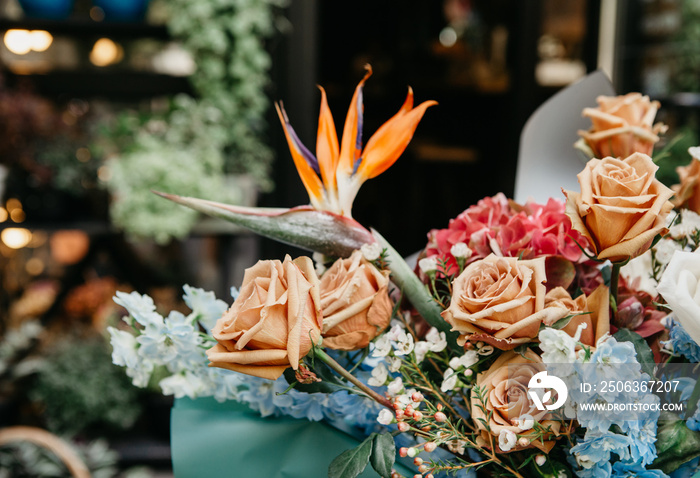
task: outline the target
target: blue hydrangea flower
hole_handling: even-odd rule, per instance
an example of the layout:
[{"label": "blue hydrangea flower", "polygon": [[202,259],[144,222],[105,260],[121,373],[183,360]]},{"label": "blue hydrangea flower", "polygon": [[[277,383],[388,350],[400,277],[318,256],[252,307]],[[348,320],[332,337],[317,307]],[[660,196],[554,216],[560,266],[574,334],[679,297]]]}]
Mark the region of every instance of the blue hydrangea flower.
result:
[{"label": "blue hydrangea flower", "polygon": [[640,464],[636,462],[617,461],[612,467],[613,477],[618,478],[670,478],[663,471],[656,469],[647,470]]}]

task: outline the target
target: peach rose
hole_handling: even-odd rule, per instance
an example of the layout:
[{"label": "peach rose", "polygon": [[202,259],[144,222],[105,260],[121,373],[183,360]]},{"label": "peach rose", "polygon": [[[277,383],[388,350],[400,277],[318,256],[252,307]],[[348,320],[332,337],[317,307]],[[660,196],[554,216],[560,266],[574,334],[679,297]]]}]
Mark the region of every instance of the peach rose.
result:
[{"label": "peach rose", "polygon": [[459,343],[483,341],[503,350],[511,349],[520,344],[530,342],[537,334],[541,323],[550,324],[566,315],[566,309],[545,308],[545,257],[528,260],[500,257],[491,254],[484,259],[472,263],[454,280],[452,297],[449,307],[442,313],[443,317],[460,334]]},{"label": "peach rose", "polygon": [[562,330],[573,337],[581,323],[586,323],[586,328],[582,330],[579,342],[587,346],[594,347],[599,339],[610,331],[609,301],[609,288],[601,285],[592,293],[588,296],[581,294],[574,300],[562,286],[555,288],[548,292],[545,298],[545,307],[563,307],[571,313],[586,313],[572,317],[568,324]]},{"label": "peach rose", "polygon": [[693,158],[690,164],[684,167],[677,167],[676,170],[679,176],[680,183],[671,187],[676,196],[671,200],[675,207],[679,208],[684,207],[700,214],[700,188],[698,188],[700,180],[700,147],[693,147],[688,149]]},{"label": "peach rose", "polygon": [[655,174],[658,168],[647,154],[635,153],[622,160],[610,157],[601,160],[595,159],[590,160],[582,172],[577,175],[582,193],[563,191],[567,198],[566,214],[571,218],[573,227],[585,236],[599,259],[608,259],[614,262],[621,261],[638,256],[647,250],[656,234],[666,234],[666,217],[674,205],[668,200],[674,192],[657,180]]},{"label": "peach rose", "polygon": [[371,341],[389,325],[393,308],[393,304],[388,294],[388,271],[382,273],[371,263],[365,259],[360,251],[355,251],[350,258],[337,260],[322,277],[320,282],[321,306],[324,315],[322,332],[324,346],[334,349],[345,350],[354,350],[367,347]]},{"label": "peach rose", "polygon": [[312,261],[307,257],[301,257],[292,261],[288,255],[283,262],[276,260],[259,261],[256,265],[246,270],[239,295],[231,307],[216,324],[212,333],[218,343],[207,351],[210,365],[272,380],[277,379],[289,366],[297,370],[301,359],[309,352],[313,343],[319,342],[322,317],[320,305],[319,281],[314,270]]},{"label": "peach rose", "polygon": [[[471,392],[471,410],[473,421],[481,432],[476,443],[490,448],[491,443],[498,447],[498,451],[503,452],[517,451],[534,446],[547,453],[552,450],[562,422],[546,419],[547,410],[539,411],[528,395],[528,385],[531,378],[540,371],[545,371],[545,367],[540,357],[530,349],[527,349],[523,356],[513,351],[506,351],[484,372],[477,375],[476,384],[484,400],[483,404],[475,387]],[[549,428],[550,432],[544,435],[542,440],[536,439],[537,435],[532,424],[526,425],[522,422],[525,416],[545,429]],[[509,447],[503,447],[500,439],[504,434],[515,436]],[[484,423],[488,422],[488,430]]]},{"label": "peach rose", "polygon": [[660,105],[658,101],[650,101],[649,96],[643,96],[639,93],[630,93],[623,96],[610,97],[601,95],[597,99],[599,106],[595,108],[585,108],[582,115],[591,118],[592,128],[588,131],[578,131],[579,135],[583,138],[594,154],[596,158],[603,158],[608,156],[619,157],[626,157],[636,152],[651,155],[655,143],[659,141],[658,134],[666,131],[667,127],[661,123],[653,124],[658,109]]}]

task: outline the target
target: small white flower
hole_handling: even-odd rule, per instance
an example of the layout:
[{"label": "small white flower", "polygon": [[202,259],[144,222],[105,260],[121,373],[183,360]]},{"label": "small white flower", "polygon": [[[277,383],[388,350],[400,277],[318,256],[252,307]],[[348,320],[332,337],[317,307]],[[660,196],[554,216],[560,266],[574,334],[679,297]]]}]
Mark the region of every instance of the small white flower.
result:
[{"label": "small white flower", "polygon": [[392,325],[389,331],[384,335],[389,340],[394,341],[398,341],[400,337],[406,334],[404,327],[401,323],[397,321],[398,322],[392,322]]},{"label": "small white flower", "polygon": [[450,452],[462,455],[465,453],[466,445],[466,441],[462,440],[452,440],[446,443]]},{"label": "small white flower", "polygon": [[534,418],[532,415],[528,414],[524,414],[518,418],[517,421],[518,425],[517,426],[523,431],[532,429],[534,426]]},{"label": "small white flower", "polygon": [[403,382],[401,377],[397,377],[397,378],[390,382],[388,386],[387,387],[387,392],[388,392],[390,396],[395,396],[399,394],[404,388]]},{"label": "small white flower", "polygon": [[418,264],[421,271],[425,274],[429,274],[434,273],[437,269],[437,262],[435,258],[427,257],[420,260]]},{"label": "small white flower", "polygon": [[396,340],[395,349],[395,355],[406,355],[412,352],[414,347],[414,343],[413,336],[409,334],[402,330],[398,335]]},{"label": "small white flower", "polygon": [[446,336],[445,332],[440,332],[434,327],[432,327],[426,335],[426,340],[430,345],[430,351],[437,353],[441,352],[446,348],[447,344]]},{"label": "small white flower", "polygon": [[388,355],[392,350],[391,343],[389,338],[386,334],[379,337],[374,343],[374,349],[372,353],[372,357],[384,357]]},{"label": "small white flower", "polygon": [[312,254],[312,258],[315,264],[315,268],[316,274],[320,277],[326,271],[325,262],[325,255],[319,252],[315,252]]},{"label": "small white flower", "polygon": [[383,425],[387,425],[391,424],[394,420],[394,414],[384,407],[379,413],[377,419],[378,422]]},{"label": "small white flower", "polygon": [[459,357],[453,357],[449,363],[450,367],[454,369],[458,369],[462,367],[467,368],[471,367],[479,361],[479,357],[476,351],[472,350],[468,350],[466,353]]},{"label": "small white flower", "polygon": [[536,464],[541,467],[542,466],[546,463],[546,456],[543,454],[538,454],[537,456],[536,454],[535,460]]},{"label": "small white flower", "polygon": [[445,370],[443,377],[443,382],[441,386],[441,391],[446,392],[452,390],[454,390],[457,384],[458,376],[456,372],[451,368]]},{"label": "small white flower", "polygon": [[360,249],[363,256],[366,260],[371,262],[376,260],[380,258],[382,251],[381,246],[377,243],[373,243],[371,244],[363,244]]},{"label": "small white flower", "polygon": [[697,230],[700,229],[700,215],[689,209],[681,209],[680,214],[682,219],[680,223],[670,227],[670,233],[671,237],[678,239],[690,236]]},{"label": "small white flower", "polygon": [[678,251],[682,250],[682,246],[675,241],[671,240],[660,240],[655,247],[655,257],[658,262],[662,265],[667,265],[670,261],[674,253]]},{"label": "small white flower", "polygon": [[450,252],[455,258],[462,258],[466,260],[470,258],[472,254],[472,250],[463,242],[458,242],[451,247]]},{"label": "small white flower", "polygon": [[416,358],[417,363],[421,363],[424,359],[428,351],[430,351],[430,343],[423,341],[416,342],[414,347],[414,351]]},{"label": "small white flower", "polygon": [[367,382],[370,386],[375,386],[377,387],[382,386],[385,384],[388,377],[388,372],[387,367],[383,364],[385,363],[381,363],[371,371],[371,376]]},{"label": "small white flower", "polygon": [[511,431],[506,429],[502,429],[498,437],[500,449],[505,452],[512,450],[515,446],[517,442],[517,436]]},{"label": "small white flower", "polygon": [[[552,328],[546,328],[539,332],[540,347],[543,352],[542,359],[544,363],[574,363],[576,360],[576,350],[577,340],[563,331]],[[577,333],[580,339],[580,333],[578,328]],[[586,325],[584,322],[582,325]]]},{"label": "small white flower", "polygon": [[399,371],[402,364],[402,361],[400,357],[391,356],[387,356],[385,360],[389,363],[388,368],[390,372],[397,372]]}]

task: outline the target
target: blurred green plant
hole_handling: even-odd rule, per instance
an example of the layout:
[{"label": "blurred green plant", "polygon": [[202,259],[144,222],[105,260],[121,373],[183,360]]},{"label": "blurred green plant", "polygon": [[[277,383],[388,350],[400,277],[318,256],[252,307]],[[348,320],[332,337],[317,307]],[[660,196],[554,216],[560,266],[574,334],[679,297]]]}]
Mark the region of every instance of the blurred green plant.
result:
[{"label": "blurred green plant", "polygon": [[153,196],[150,189],[226,202],[241,203],[243,192],[223,183],[226,174],[251,176],[259,190],[271,190],[270,168],[274,155],[266,140],[266,116],[270,104],[265,92],[269,82],[270,56],[266,49],[266,40],[274,35],[278,8],[284,5],[287,0],[205,0],[201,1],[173,0],[165,4],[169,32],[195,59],[197,70],[190,78],[196,96],[179,95],[171,99],[162,113],[127,112],[121,115],[103,137],[112,141],[112,147],[116,152],[107,163],[108,168],[102,177],[112,196],[111,215],[114,222],[132,236],[153,238],[160,243],[186,235],[198,218],[197,214]]},{"label": "blurred green plant", "polygon": [[681,25],[677,32],[672,39],[673,43],[673,73],[671,77],[672,91],[677,92],[700,92],[700,0],[685,0],[681,3]]},{"label": "blurred green plant", "polygon": [[687,166],[690,162],[692,158],[688,152],[688,148],[697,146],[700,139],[697,133],[697,128],[691,124],[680,129],[667,143],[661,150],[654,154],[654,162],[660,167],[656,174],[657,179],[669,187],[679,183],[679,177],[675,169],[680,166]]},{"label": "blurred green plant", "polygon": [[33,384],[28,393],[29,399],[39,407],[48,430],[59,435],[71,435],[97,428],[103,433],[105,428],[116,430],[125,430],[133,425],[141,413],[141,407],[138,398],[140,392],[132,385],[121,369],[112,364],[110,351],[103,339],[81,339],[75,338],[62,341],[43,354],[45,359],[37,370]]}]

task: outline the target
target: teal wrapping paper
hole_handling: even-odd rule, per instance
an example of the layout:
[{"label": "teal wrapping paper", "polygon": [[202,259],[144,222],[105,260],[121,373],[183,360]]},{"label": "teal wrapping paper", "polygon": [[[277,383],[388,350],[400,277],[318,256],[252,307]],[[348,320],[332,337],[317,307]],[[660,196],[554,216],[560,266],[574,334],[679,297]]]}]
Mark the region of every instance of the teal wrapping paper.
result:
[{"label": "teal wrapping paper", "polygon": [[[321,478],[327,476],[328,465],[340,453],[359,444],[359,440],[322,422],[314,422],[286,417],[269,417],[263,418],[243,404],[231,401],[221,403],[209,398],[195,399],[176,399],[171,414],[171,444],[173,471],[176,478],[229,477],[283,478]],[[413,476],[414,472],[398,463],[394,466],[398,472],[405,476]],[[376,473],[369,464],[361,477],[377,477]]]}]

